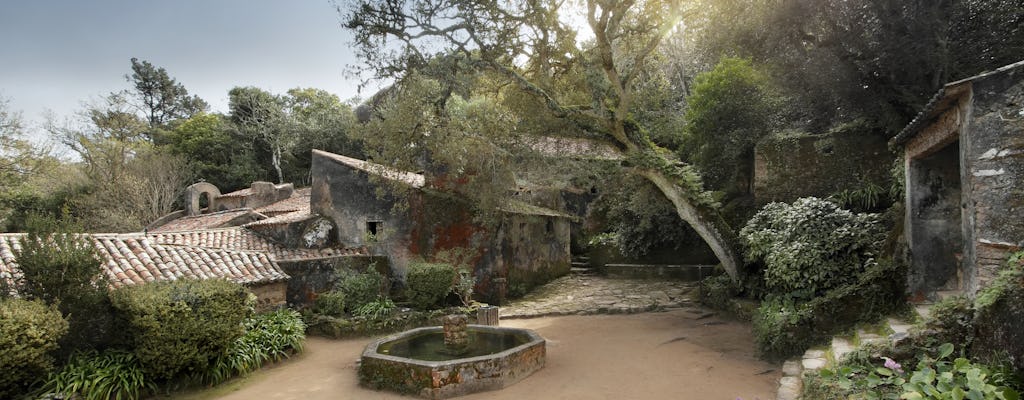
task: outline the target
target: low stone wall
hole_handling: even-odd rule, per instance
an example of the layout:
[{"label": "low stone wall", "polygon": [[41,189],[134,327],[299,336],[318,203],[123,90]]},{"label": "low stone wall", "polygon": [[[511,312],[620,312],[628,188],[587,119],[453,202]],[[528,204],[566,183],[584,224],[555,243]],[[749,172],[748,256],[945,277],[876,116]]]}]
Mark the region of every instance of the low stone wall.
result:
[{"label": "low stone wall", "polygon": [[359,369],[360,383],[378,389],[387,389],[431,399],[445,399],[483,391],[497,390],[520,381],[545,366],[546,351],[545,340],[531,330],[472,325],[469,329],[496,331],[522,331],[531,336],[530,342],[493,355],[443,361],[420,361],[402,357],[396,357],[378,353],[377,349],[381,344],[430,331],[440,331],[439,327],[417,329],[378,340],[370,344],[363,353]]},{"label": "low stone wall", "polygon": [[670,279],[691,282],[698,282],[708,277],[720,274],[721,270],[712,265],[672,265],[650,264],[605,264],[599,271],[606,276],[613,278],[644,279]]}]

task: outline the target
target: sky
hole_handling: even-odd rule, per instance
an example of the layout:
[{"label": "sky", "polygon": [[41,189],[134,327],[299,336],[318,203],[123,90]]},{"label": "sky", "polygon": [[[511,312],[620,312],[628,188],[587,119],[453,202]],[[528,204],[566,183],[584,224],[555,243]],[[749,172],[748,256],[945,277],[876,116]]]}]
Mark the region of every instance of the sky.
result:
[{"label": "sky", "polygon": [[[135,57],[163,68],[192,94],[196,94],[211,104],[213,112],[227,112],[227,91],[236,86],[255,86],[277,94],[296,87],[315,87],[335,94],[344,100],[358,95],[359,79],[345,74],[346,66],[357,62],[349,44],[351,35],[340,27],[340,16],[328,0],[21,0],[0,0],[0,97],[8,100],[10,111],[20,111],[33,136],[41,135],[44,111],[51,110],[58,118],[69,117],[82,108],[83,103],[130,87],[124,75],[130,74],[130,59]],[[367,97],[380,85],[374,84],[363,90],[362,97]]]}]

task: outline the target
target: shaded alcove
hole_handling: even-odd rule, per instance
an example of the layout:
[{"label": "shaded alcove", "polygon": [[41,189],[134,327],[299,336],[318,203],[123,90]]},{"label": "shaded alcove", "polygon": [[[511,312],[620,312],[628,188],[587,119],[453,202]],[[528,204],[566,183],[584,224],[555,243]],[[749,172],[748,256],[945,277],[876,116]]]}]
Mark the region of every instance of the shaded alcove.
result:
[{"label": "shaded alcove", "polygon": [[912,265],[908,282],[911,293],[927,295],[937,291],[962,289],[961,263],[963,248],[963,229],[961,213],[962,197],[960,159],[960,147],[958,142],[954,142],[936,152],[911,160],[907,178],[907,186],[910,211],[910,233]]}]

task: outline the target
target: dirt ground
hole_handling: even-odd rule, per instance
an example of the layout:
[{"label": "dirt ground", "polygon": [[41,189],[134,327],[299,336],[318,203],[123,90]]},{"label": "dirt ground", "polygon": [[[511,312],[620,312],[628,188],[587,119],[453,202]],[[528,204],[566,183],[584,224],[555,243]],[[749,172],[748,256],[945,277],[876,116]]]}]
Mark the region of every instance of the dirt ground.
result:
[{"label": "dirt ground", "polygon": [[[722,399],[765,400],[774,399],[781,366],[756,360],[749,324],[715,318],[701,318],[692,310],[675,310],[671,312],[621,315],[570,316],[501,321],[502,326],[534,329],[547,339],[547,359],[545,367],[517,384],[499,391],[487,392],[461,397],[466,400],[485,399]],[[333,340],[312,337],[307,340],[304,354],[213,390],[175,397],[182,399],[409,399],[396,394],[365,389],[358,385],[355,364],[361,352],[371,339]]]}]

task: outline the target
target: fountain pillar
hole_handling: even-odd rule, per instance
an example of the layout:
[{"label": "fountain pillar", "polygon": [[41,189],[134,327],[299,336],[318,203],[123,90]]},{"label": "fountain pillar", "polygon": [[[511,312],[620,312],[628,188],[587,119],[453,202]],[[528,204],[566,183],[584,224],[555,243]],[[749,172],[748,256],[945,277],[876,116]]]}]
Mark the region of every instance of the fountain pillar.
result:
[{"label": "fountain pillar", "polygon": [[466,315],[449,315],[444,317],[443,321],[444,341],[445,347],[448,352],[452,354],[460,354],[465,352],[469,346],[468,332],[466,331],[467,319]]}]

